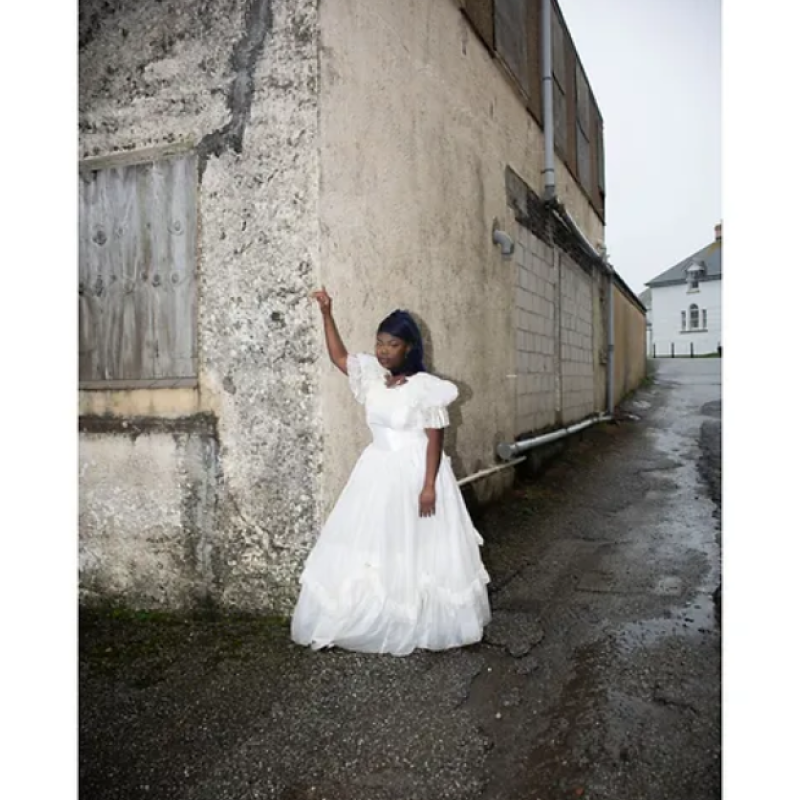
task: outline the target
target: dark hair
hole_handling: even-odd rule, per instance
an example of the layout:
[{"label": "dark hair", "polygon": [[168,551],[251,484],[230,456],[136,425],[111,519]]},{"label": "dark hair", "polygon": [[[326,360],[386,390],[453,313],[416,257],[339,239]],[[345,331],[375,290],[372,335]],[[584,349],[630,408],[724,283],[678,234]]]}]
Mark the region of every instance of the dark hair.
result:
[{"label": "dark hair", "polygon": [[412,346],[407,354],[404,362],[397,371],[407,375],[411,375],[427,371],[424,362],[424,349],[420,330],[410,313],[404,310],[397,309],[384,319],[378,327],[377,334],[387,333],[404,341]]}]

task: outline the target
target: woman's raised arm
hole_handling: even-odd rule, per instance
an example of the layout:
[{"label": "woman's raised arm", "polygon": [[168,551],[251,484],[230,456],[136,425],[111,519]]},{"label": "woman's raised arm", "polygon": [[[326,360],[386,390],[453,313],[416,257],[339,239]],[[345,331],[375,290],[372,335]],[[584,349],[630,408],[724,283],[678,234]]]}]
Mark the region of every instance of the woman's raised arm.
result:
[{"label": "woman's raised arm", "polygon": [[312,297],[318,302],[323,320],[327,348],[329,356],[333,364],[344,374],[348,374],[347,365],[348,352],[342,341],[332,314],[332,299],[323,286],[320,290],[312,293]]}]

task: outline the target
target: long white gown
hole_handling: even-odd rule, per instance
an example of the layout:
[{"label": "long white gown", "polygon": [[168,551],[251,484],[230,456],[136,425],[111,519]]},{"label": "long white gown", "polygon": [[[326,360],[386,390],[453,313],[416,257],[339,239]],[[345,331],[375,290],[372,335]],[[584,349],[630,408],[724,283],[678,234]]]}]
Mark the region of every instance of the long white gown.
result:
[{"label": "long white gown", "polygon": [[418,373],[399,386],[388,388],[385,383],[386,372],[373,355],[359,354],[347,358],[350,386],[357,400],[364,405],[373,441],[363,452],[307,560],[301,578],[301,592],[293,614],[291,629],[293,641],[316,649],[335,646],[352,651],[406,655],[418,648],[437,651],[479,642],[491,617],[486,585],[490,580],[481,560],[479,547],[484,542],[473,526],[456,481],[449,458],[443,454],[436,482],[436,511],[433,517],[419,517],[419,496],[424,484],[427,442],[425,428],[445,428],[449,423],[447,407],[459,395],[455,385],[427,373]]}]

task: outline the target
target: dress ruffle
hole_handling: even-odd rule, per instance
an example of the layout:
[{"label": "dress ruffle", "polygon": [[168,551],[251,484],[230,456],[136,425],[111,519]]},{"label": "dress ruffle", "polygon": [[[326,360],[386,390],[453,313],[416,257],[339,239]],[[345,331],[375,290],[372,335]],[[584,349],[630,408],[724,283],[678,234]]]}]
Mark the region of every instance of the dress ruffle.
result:
[{"label": "dress ruffle", "polygon": [[[409,395],[409,411],[405,428],[418,428],[439,429],[447,427],[450,423],[447,407],[458,398],[458,389],[453,383],[428,373],[418,373],[410,378],[405,389]],[[375,384],[382,384],[389,373],[380,364],[375,356],[363,353],[349,355],[347,361],[349,385],[354,396],[359,403],[366,404],[368,392]]]},{"label": "dress ruffle", "polygon": [[368,354],[358,353],[360,354],[349,354],[347,360],[349,386],[356,400],[361,404],[365,404],[368,390],[376,381],[383,381],[389,373],[382,367],[375,357]]}]

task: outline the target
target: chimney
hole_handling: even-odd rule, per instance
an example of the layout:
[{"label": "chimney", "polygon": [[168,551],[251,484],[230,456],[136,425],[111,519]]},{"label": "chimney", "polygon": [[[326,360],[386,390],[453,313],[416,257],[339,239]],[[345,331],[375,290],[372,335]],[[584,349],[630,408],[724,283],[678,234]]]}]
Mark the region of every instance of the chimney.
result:
[{"label": "chimney", "polygon": [[715,241],[721,241],[722,237],[722,224],[721,222],[715,226]]}]

